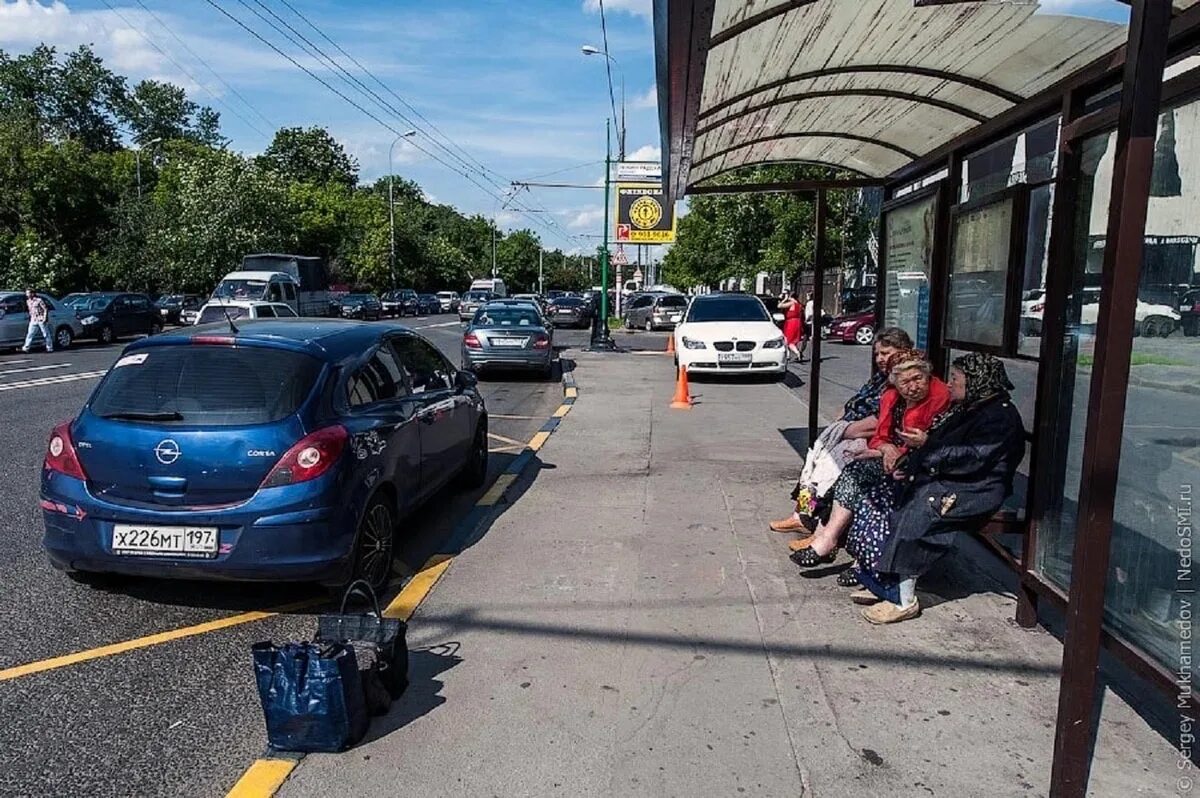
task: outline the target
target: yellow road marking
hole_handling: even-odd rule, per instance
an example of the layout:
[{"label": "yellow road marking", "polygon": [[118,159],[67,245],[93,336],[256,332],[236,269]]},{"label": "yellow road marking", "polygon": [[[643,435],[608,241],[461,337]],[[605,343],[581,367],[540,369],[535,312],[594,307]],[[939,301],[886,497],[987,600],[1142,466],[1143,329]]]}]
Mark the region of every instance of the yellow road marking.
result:
[{"label": "yellow road marking", "polygon": [[436,554],[429,559],[418,573],[414,575],[383,612],[383,616],[408,621],[417,608],[451,564],[453,557],[447,554]]},{"label": "yellow road marking", "polygon": [[505,453],[509,452],[520,451],[525,448],[525,444],[518,444],[520,445],[511,446],[489,447],[489,453]]},{"label": "yellow road marking", "polygon": [[497,479],[490,489],[477,501],[477,505],[486,506],[496,505],[503,493],[516,478],[514,474],[502,474]]},{"label": "yellow road marking", "polygon": [[139,649],[269,618],[281,613],[305,608],[326,602],[325,598],[301,601],[273,608],[268,611],[253,611],[187,627],[180,628],[48,659],[0,670],[0,682]]},{"label": "yellow road marking", "polygon": [[540,449],[549,438],[551,434],[550,432],[540,431],[533,436],[528,445],[530,449],[536,452],[540,450]]},{"label": "yellow road marking", "polygon": [[487,437],[495,439],[510,446],[524,447],[525,445],[523,442],[494,433],[489,432]]},{"label": "yellow road marking", "polygon": [[578,394],[577,388],[573,387],[569,387],[565,389],[565,398],[577,398]]},{"label": "yellow road marking", "polygon": [[558,418],[562,418],[570,412],[572,405],[561,405],[555,412],[552,417]]},{"label": "yellow road marking", "polygon": [[263,798],[274,795],[290,774],[297,764],[297,760],[275,759],[257,759],[227,794],[227,798]]}]

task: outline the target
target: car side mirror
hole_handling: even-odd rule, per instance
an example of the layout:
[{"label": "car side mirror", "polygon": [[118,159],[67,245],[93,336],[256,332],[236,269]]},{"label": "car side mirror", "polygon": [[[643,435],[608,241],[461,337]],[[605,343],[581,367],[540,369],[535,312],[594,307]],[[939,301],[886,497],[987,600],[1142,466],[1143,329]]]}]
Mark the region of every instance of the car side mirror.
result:
[{"label": "car side mirror", "polygon": [[478,384],[478,379],[474,373],[468,371],[460,370],[455,373],[455,387],[458,393],[462,393],[474,387]]},{"label": "car side mirror", "polygon": [[777,323],[782,323],[786,320],[784,314],[776,312],[776,313],[772,314],[772,319]]}]

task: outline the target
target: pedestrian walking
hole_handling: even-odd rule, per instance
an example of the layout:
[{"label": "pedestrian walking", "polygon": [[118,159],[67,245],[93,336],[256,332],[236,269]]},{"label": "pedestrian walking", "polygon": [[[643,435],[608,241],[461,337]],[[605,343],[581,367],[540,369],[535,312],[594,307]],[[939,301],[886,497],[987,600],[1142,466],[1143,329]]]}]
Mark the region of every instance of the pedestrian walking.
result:
[{"label": "pedestrian walking", "polygon": [[35,333],[39,330],[43,336],[47,353],[53,352],[53,340],[48,318],[49,310],[45,301],[35,293],[32,288],[26,288],[26,303],[29,319],[27,332],[22,350],[23,353],[30,353],[33,344]]},{"label": "pedestrian walking", "polygon": [[803,340],[803,307],[795,293],[783,295],[777,308],[784,313],[785,319],[783,329],[783,334],[788,350],[797,361],[803,362],[803,353],[800,347]]},{"label": "pedestrian walking", "polygon": [[816,322],[814,314],[814,293],[810,291],[806,295],[806,302],[804,306],[804,313],[803,320],[807,330],[808,335],[802,340],[800,348],[800,358],[802,363],[804,359],[809,339],[818,334],[819,329]]}]

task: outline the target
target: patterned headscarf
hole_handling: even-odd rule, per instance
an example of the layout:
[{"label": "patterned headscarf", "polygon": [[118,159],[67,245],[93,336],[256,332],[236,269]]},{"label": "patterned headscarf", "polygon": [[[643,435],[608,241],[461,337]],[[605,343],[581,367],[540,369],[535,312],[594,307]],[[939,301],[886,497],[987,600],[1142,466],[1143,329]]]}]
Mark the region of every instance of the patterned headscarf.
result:
[{"label": "patterned headscarf", "polygon": [[927,357],[923,351],[913,348],[902,348],[895,351],[888,359],[885,366],[884,371],[889,377],[897,367],[908,364],[920,362],[927,363]]},{"label": "patterned headscarf", "polygon": [[963,372],[966,380],[966,396],[963,405],[972,405],[978,402],[1012,390],[1014,386],[1009,380],[1003,362],[993,355],[977,352],[972,352],[956,358],[953,362],[953,366]]}]

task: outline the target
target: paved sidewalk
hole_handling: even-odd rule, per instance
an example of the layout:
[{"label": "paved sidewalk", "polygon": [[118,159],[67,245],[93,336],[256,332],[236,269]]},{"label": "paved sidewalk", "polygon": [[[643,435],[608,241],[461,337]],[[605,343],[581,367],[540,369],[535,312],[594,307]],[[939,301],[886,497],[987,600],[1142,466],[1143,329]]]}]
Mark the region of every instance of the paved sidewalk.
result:
[{"label": "paved sidewalk", "polygon": [[[458,557],[412,619],[413,686],[387,717],[374,721],[369,741],[344,754],[306,757],[280,792],[286,796],[423,794],[437,796],[945,796],[951,798],[1046,795],[1049,780],[1061,645],[1046,632],[1015,627],[1012,598],[966,562],[950,561],[922,586],[923,618],[893,627],[870,628],[832,578],[806,579],[786,558],[785,537],[767,531],[766,521],[785,512],[799,457],[788,441],[802,439],[808,409],[779,384],[691,383],[698,403],[692,411],[667,410],[674,383],[669,357],[579,354],[575,356],[581,398],[539,455],[541,464],[478,543]],[[1094,796],[1173,796],[1176,759],[1170,745],[1111,693],[1106,699],[1092,782]]]}]

